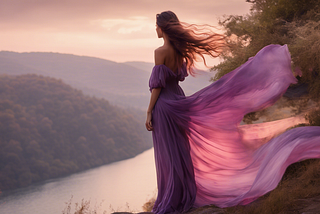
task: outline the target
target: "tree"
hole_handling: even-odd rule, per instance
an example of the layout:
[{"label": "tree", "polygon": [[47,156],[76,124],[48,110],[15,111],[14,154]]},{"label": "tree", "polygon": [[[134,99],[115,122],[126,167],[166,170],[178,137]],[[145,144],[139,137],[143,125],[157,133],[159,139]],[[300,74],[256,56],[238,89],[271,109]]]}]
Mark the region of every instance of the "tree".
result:
[{"label": "tree", "polygon": [[104,164],[132,157],[152,146],[145,136],[143,126],[125,111],[110,105],[108,101],[87,96],[56,79],[34,75],[23,75],[19,76],[0,76],[0,189],[5,190],[26,186],[45,179],[58,177]]},{"label": "tree", "polygon": [[[313,102],[317,102],[319,107],[320,95],[320,9],[319,0],[247,0],[251,5],[250,13],[244,16],[236,16],[232,15],[224,17],[219,23],[226,29],[225,33],[228,39],[227,42],[230,48],[221,55],[223,61],[212,69],[218,71],[214,79],[217,80],[225,74],[235,69],[248,60],[248,58],[253,56],[263,47],[270,44],[287,44],[292,57],[292,67],[302,71],[302,75],[299,79],[299,84],[304,84],[308,86],[308,96],[303,97],[299,97],[300,100],[309,99]],[[254,114],[250,114],[250,118],[256,118]],[[297,101],[303,104],[308,103],[304,101]],[[295,108],[301,109],[301,106],[296,105]],[[287,102],[291,105],[295,102]],[[311,113],[316,117],[317,113]]]}]

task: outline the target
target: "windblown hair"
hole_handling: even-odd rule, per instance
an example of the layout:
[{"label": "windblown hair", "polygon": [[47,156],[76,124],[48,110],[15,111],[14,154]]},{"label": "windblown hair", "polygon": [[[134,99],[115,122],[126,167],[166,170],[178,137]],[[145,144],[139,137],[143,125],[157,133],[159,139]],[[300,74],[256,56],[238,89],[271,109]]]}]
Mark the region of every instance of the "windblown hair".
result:
[{"label": "windblown hair", "polygon": [[186,63],[187,69],[190,74],[194,75],[193,69],[195,61],[200,57],[203,59],[205,66],[206,62],[204,55],[209,55],[213,57],[219,56],[223,49],[227,46],[225,40],[225,36],[220,34],[214,33],[212,30],[213,27],[209,25],[201,25],[189,24],[180,22],[176,14],[171,11],[165,11],[160,14],[156,14],[156,23],[160,28],[168,37],[170,43],[176,51],[176,60],[178,63],[178,68],[181,68],[184,62]]}]

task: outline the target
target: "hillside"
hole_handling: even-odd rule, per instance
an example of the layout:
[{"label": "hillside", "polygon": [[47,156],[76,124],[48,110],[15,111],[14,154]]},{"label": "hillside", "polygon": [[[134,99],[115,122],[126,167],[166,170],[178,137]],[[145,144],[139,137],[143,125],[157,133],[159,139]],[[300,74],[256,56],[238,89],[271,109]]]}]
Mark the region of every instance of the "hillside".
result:
[{"label": "hillside", "polygon": [[[67,54],[40,52],[22,53],[4,51],[0,51],[0,74],[8,74],[12,75],[27,74],[35,74],[52,77],[60,79],[74,87],[81,90],[86,94],[106,99],[112,103],[124,107],[132,107],[143,110],[143,116],[149,101],[148,79],[149,79],[153,65],[153,63],[141,62],[132,62],[118,63],[108,60],[84,56],[79,56]],[[190,94],[210,83],[211,73],[200,71],[197,78],[189,77],[181,84],[187,94]]]},{"label": "hillside", "polygon": [[93,57],[79,56],[69,54],[49,53],[39,53],[35,52],[29,53],[20,53],[1,51],[0,54],[0,73],[13,75],[26,74],[30,74],[30,73],[57,78],[62,80],[74,87],[81,90],[86,94],[92,95],[106,99],[115,104],[119,104],[125,106],[138,107],[144,97],[146,98],[148,94],[148,83],[149,73],[127,65]]},{"label": "hillside", "polygon": [[20,75],[16,76],[0,75],[0,82],[0,190],[6,190],[26,186],[38,181],[61,176],[120,160],[132,157],[151,147],[151,143],[148,139],[149,133],[145,131],[143,125],[126,112],[111,105],[108,101],[87,96],[59,80],[52,78],[35,75]]}]

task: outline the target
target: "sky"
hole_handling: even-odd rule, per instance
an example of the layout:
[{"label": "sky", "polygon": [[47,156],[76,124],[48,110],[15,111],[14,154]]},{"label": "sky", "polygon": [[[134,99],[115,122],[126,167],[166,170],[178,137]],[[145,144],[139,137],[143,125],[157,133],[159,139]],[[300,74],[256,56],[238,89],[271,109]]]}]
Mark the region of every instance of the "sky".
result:
[{"label": "sky", "polygon": [[163,44],[163,40],[157,38],[155,30],[155,15],[163,11],[170,10],[176,13],[180,20],[188,23],[218,25],[218,19],[223,17],[223,15],[243,15],[249,12],[250,4],[243,0],[121,0],[0,0],[0,50],[20,52],[54,52],[97,57],[118,62],[133,61],[138,61],[153,62],[153,53],[155,49]]}]

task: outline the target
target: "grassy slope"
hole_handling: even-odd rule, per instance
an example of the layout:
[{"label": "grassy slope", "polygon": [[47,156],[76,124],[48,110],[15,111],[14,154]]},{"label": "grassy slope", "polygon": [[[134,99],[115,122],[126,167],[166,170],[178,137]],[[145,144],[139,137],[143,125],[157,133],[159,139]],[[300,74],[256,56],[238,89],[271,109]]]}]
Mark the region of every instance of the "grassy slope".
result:
[{"label": "grassy slope", "polygon": [[[252,203],[244,206],[238,206],[226,208],[219,208],[215,206],[206,206],[191,210],[187,214],[216,214],[220,213],[229,214],[271,214],[277,213],[281,214],[290,213],[300,213],[307,212],[308,214],[320,212],[320,159],[310,159],[290,165],[276,189],[261,197]],[[153,198],[143,206],[145,212],[150,212],[154,203],[154,199]]]},{"label": "grassy slope", "polygon": [[249,205],[232,207],[221,209],[214,206],[206,206],[187,212],[191,214],[200,213],[224,213],[241,214],[248,213],[252,214],[289,213],[301,213],[305,212],[312,213],[320,213],[320,160],[315,160],[307,160],[293,164],[287,168],[286,172],[277,188],[265,195]]}]

